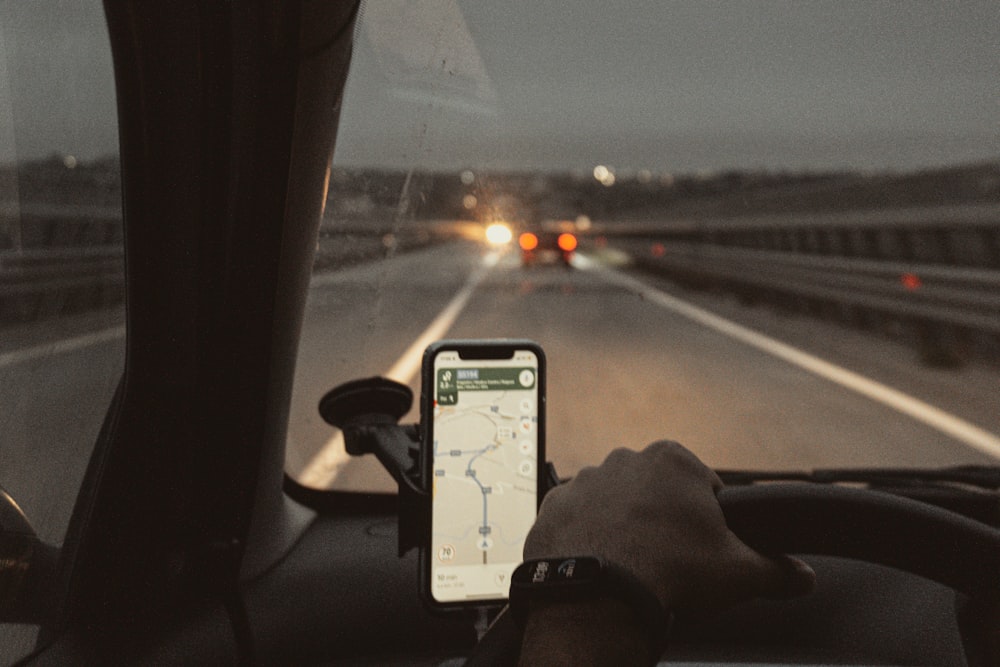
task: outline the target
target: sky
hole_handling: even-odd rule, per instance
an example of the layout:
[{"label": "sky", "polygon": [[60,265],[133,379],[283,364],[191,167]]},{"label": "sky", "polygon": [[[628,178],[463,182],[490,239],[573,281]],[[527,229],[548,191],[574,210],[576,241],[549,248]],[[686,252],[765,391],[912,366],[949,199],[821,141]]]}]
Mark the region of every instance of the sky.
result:
[{"label": "sky", "polygon": [[101,3],[88,0],[0,0],[0,163],[8,163],[16,159],[32,159],[58,153],[88,159],[117,153],[117,118],[110,51]]},{"label": "sky", "polygon": [[[684,171],[732,169],[899,169],[1000,159],[1000,2],[975,0],[959,2],[785,1],[696,2],[576,0],[560,3],[547,0],[374,0],[365,5],[357,32],[355,59],[344,105],[335,163],[346,166],[457,168],[589,169],[600,163],[622,170]],[[61,153],[88,159],[117,151],[113,82],[100,3],[77,0],[0,0],[0,162]]]}]

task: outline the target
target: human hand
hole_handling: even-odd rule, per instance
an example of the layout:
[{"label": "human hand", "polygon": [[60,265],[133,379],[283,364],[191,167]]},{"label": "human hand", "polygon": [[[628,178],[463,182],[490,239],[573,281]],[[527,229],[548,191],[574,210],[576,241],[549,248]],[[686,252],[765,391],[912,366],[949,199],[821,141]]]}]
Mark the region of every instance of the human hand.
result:
[{"label": "human hand", "polygon": [[675,442],[659,441],[640,452],[623,449],[614,450],[600,466],[583,468],[572,481],[550,491],[542,504],[537,521],[526,538],[524,559],[578,555],[596,555],[630,570],[659,597],[665,608],[676,614],[712,612],[753,597],[790,597],[811,592],[815,582],[815,572],[800,560],[785,556],[769,559],[746,546],[728,528],[715,494],[724,486],[717,475],[688,450]]}]

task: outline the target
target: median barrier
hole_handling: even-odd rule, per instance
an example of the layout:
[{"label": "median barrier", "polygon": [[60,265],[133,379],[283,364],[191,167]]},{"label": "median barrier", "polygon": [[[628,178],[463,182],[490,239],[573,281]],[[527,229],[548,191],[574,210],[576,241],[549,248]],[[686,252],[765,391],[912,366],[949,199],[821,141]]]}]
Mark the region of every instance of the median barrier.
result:
[{"label": "median barrier", "polygon": [[996,354],[1000,342],[1000,205],[977,205],[930,208],[660,222],[604,223],[590,233],[629,255],[636,266],[660,273],[686,285],[729,292],[750,303],[764,302],[901,332],[918,345],[925,362],[941,365],[956,364],[974,348]]}]

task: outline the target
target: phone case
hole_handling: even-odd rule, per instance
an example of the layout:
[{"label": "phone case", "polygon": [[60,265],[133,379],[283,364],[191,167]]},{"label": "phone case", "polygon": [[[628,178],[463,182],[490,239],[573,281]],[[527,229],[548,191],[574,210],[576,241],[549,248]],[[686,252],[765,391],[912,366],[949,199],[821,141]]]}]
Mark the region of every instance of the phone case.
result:
[{"label": "phone case", "polygon": [[[431,490],[433,454],[430,444],[433,433],[432,415],[435,392],[434,361],[438,354],[444,351],[457,351],[463,359],[477,359],[492,360],[510,357],[514,350],[531,350],[537,358],[537,386],[536,481],[536,512],[546,489],[545,430],[545,415],[546,359],[541,346],[533,341],[522,339],[474,339],[470,340],[443,340],[430,345],[425,351],[422,362],[421,385],[421,477],[423,488]],[[432,496],[428,493],[425,532],[420,550],[420,592],[425,604],[434,611],[447,611],[466,608],[505,604],[506,598],[501,597],[471,601],[441,602],[432,596],[430,579],[433,555],[430,551],[433,525]]]}]

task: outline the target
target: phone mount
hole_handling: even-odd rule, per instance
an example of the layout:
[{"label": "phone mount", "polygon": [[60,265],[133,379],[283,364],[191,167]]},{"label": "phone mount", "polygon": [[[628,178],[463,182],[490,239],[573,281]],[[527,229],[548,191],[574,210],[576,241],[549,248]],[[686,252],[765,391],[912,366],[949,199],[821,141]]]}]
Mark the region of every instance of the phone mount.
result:
[{"label": "phone mount", "polygon": [[406,385],[381,377],[373,377],[353,381],[337,386],[326,394],[319,403],[319,411],[324,420],[342,431],[346,452],[353,457],[372,453],[399,485],[398,504],[399,510],[398,553],[400,557],[419,544],[429,518],[429,496],[420,479],[420,429],[418,424],[398,425],[399,419],[411,409],[414,394]]},{"label": "phone mount", "polygon": [[[347,454],[354,456],[373,454],[397,483],[399,488],[398,503],[399,510],[398,553],[400,558],[412,549],[420,547],[426,538],[430,521],[430,494],[424,483],[421,473],[421,435],[423,431],[420,424],[399,425],[398,421],[411,410],[414,395],[408,386],[382,377],[372,377],[348,382],[329,391],[319,402],[319,411],[324,421],[342,430]],[[547,462],[542,494],[559,484],[559,479],[552,464]]]}]

